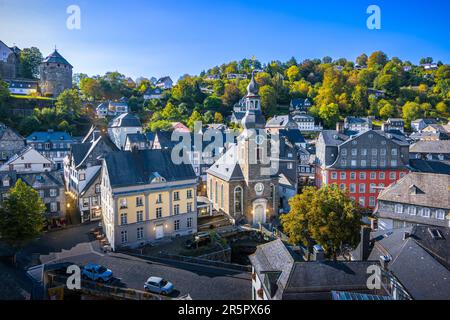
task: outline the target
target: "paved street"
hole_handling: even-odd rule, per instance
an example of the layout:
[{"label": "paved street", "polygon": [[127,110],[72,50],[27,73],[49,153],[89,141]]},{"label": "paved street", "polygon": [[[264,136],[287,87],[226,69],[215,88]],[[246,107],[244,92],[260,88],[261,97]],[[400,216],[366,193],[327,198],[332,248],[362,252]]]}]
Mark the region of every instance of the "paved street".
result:
[{"label": "paved street", "polygon": [[251,278],[250,274],[237,271],[213,268],[205,266],[184,264],[179,262],[168,264],[155,263],[121,254],[111,254],[102,256],[98,254],[88,254],[86,255],[69,258],[61,260],[61,262],[72,262],[78,264],[84,265],[90,262],[103,265],[111,269],[116,277],[121,279],[123,284],[130,288],[142,290],[145,280],[151,276],[160,276],[170,281],[174,284],[176,291],[173,297],[189,294],[195,300],[251,300]]},{"label": "paved street", "polygon": [[47,255],[51,253],[60,252],[63,250],[69,250],[80,244],[86,244],[91,241],[89,233],[91,229],[96,227],[99,223],[91,223],[70,228],[46,233],[25,247],[18,256],[21,263],[27,265],[32,262],[32,255]]}]

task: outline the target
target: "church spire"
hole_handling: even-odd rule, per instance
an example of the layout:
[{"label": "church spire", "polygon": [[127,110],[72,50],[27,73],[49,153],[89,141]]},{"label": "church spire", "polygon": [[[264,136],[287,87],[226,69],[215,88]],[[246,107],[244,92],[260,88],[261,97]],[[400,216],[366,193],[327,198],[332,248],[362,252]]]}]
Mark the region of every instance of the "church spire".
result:
[{"label": "church spire", "polygon": [[252,72],[252,77],[250,82],[247,88],[247,96],[259,96],[259,87],[255,79],[255,71]]}]

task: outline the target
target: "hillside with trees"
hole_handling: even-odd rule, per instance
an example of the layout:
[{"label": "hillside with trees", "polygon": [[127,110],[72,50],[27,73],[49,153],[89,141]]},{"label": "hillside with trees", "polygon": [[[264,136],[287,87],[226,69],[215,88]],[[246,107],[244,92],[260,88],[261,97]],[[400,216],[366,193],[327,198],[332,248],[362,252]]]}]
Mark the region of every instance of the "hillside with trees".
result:
[{"label": "hillside with trees", "polygon": [[[395,57],[389,58],[384,52],[378,51],[369,55],[363,54],[358,57],[355,62],[342,58],[335,60],[329,57],[298,62],[294,57],[285,62],[274,61],[264,64],[254,58],[231,62],[210,68],[196,76],[184,75],[172,89],[164,92],[163,99],[144,101],[144,93],[149,89],[155,88],[156,78],[141,78],[134,80],[118,72],[109,72],[102,76],[89,77],[85,74],[74,74],[74,90],[65,93],[58,100],[55,110],[38,110],[31,116],[21,119],[9,119],[9,113],[5,122],[16,125],[21,132],[30,131],[30,128],[44,129],[48,126],[68,130],[79,135],[77,122],[85,122],[87,118],[93,119],[95,106],[102,101],[119,99],[125,96],[132,112],[139,114],[148,125],[148,130],[168,129],[172,121],[180,121],[191,127],[195,121],[201,120],[206,123],[225,121],[232,111],[233,107],[246,93],[246,88],[250,80],[251,73],[256,69],[256,80],[260,86],[260,94],[263,111],[268,118],[276,114],[287,114],[290,101],[295,98],[307,98],[314,102],[310,112],[328,128],[333,128],[337,122],[349,115],[358,116],[373,116],[382,120],[392,117],[403,118],[408,122],[418,118],[439,118],[446,123],[450,115],[450,66],[437,61],[435,68],[425,68],[425,64],[433,64],[433,58],[423,58],[418,66]],[[2,94],[0,104],[7,104],[7,98]],[[233,77],[234,73],[245,77]]]}]

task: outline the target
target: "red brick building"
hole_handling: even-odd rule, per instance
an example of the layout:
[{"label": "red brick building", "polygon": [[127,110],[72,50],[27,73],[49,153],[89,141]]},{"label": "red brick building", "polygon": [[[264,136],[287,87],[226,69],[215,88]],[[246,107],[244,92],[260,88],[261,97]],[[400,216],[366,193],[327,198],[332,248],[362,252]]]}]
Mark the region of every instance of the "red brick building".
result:
[{"label": "red brick building", "polygon": [[392,133],[383,131],[370,131],[354,135],[350,132],[327,130],[321,133],[317,145],[316,183],[317,187],[334,184],[349,192],[350,196],[364,208],[375,208],[377,203],[377,197],[380,191],[389,186],[410,172],[409,165],[409,144],[405,137],[397,132]]}]

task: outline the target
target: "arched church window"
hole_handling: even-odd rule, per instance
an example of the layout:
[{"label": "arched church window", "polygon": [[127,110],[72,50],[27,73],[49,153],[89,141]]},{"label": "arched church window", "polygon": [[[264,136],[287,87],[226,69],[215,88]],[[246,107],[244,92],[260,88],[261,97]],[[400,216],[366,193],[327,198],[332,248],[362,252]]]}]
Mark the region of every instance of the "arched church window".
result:
[{"label": "arched church window", "polygon": [[217,205],[218,203],[218,183],[216,180],[215,185],[215,198],[214,200],[216,201],[214,201]]},{"label": "arched church window", "polygon": [[222,183],[220,193],[220,206],[223,210],[224,206],[224,186]]},{"label": "arched church window", "polygon": [[209,193],[210,201],[214,200],[213,199],[213,181],[214,180],[210,179],[209,188]]},{"label": "arched church window", "polygon": [[242,214],[243,202],[243,189],[239,186],[234,189],[234,213],[235,215],[240,214]]}]

